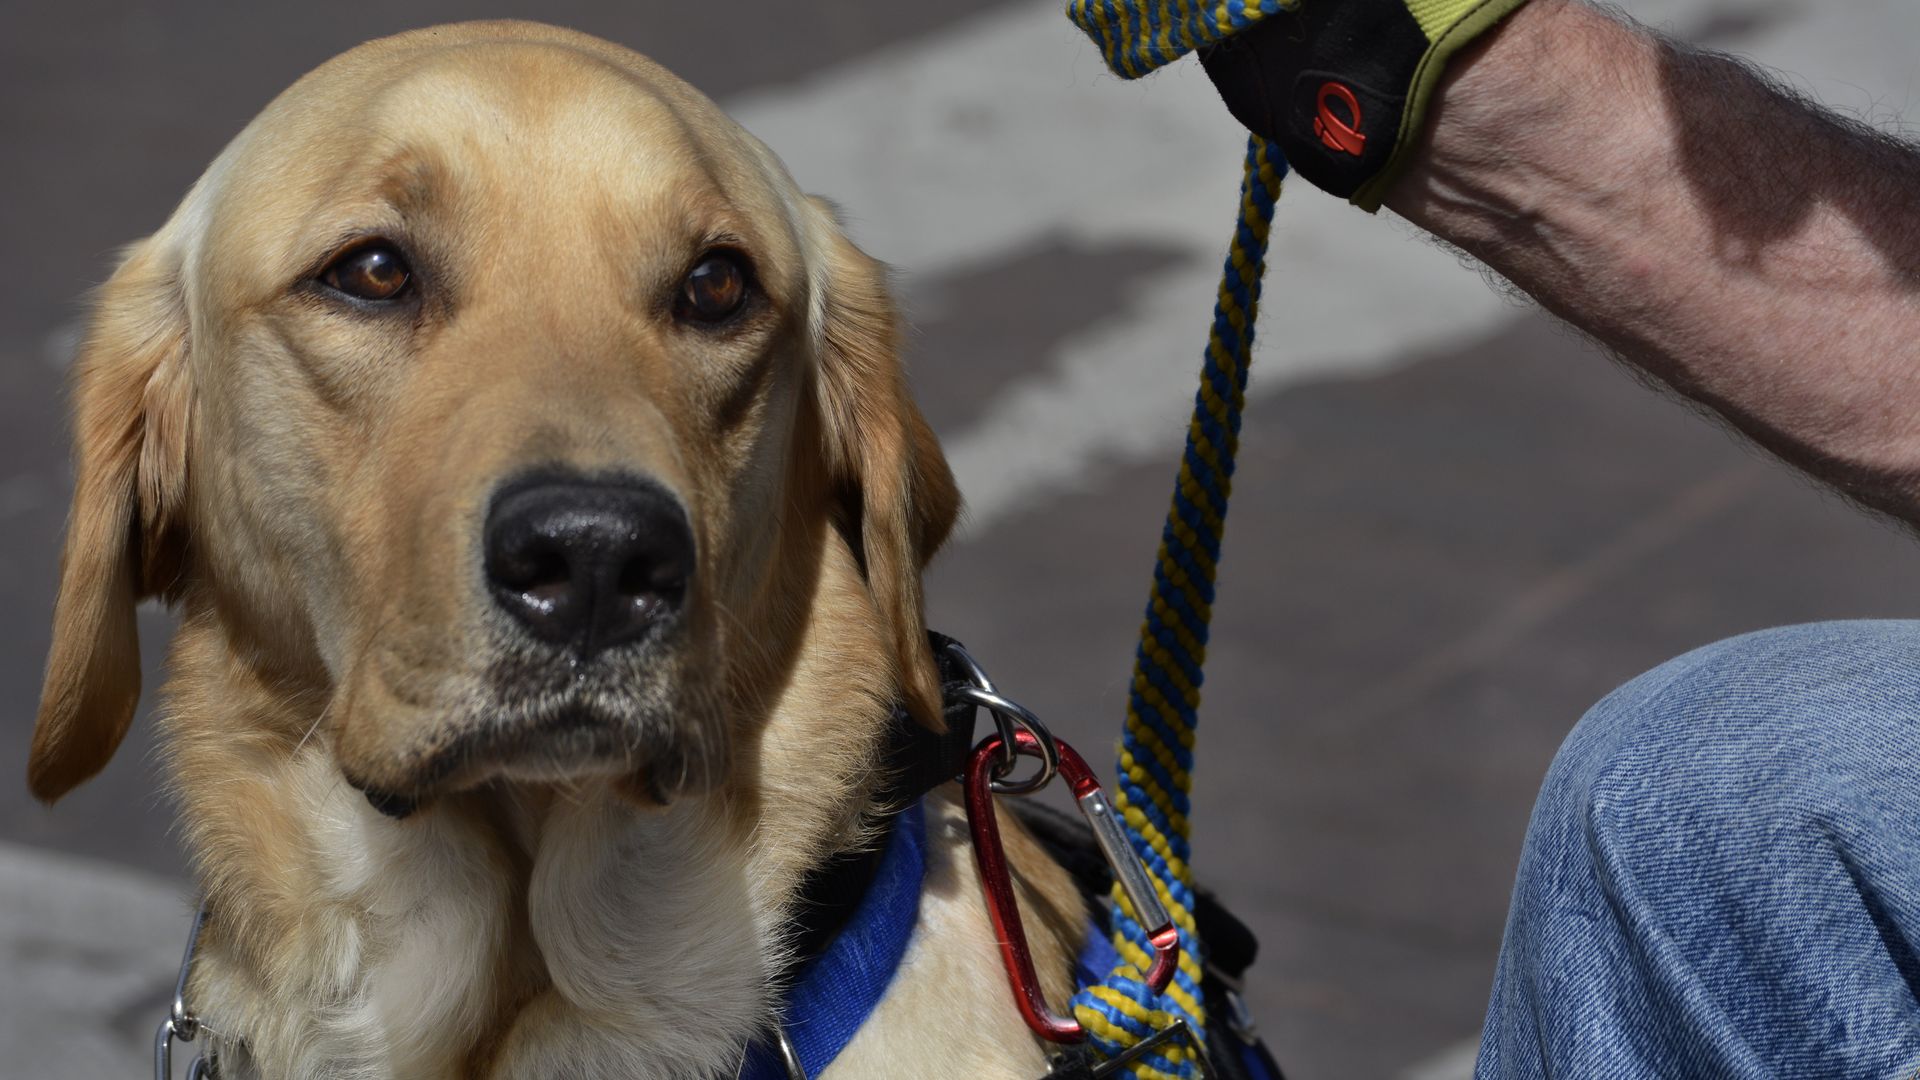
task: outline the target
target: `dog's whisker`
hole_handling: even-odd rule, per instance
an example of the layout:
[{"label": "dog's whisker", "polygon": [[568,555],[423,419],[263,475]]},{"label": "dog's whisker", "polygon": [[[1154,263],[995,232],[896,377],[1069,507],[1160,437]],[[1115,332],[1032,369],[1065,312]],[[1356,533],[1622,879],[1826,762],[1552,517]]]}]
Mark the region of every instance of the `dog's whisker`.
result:
[{"label": "dog's whisker", "polygon": [[563,781],[555,786],[556,795],[570,806],[577,810],[586,806],[585,794],[582,786],[577,781]]},{"label": "dog's whisker", "polygon": [[321,708],[314,720],[303,733],[293,749],[292,753],[297,756],[332,713],[332,703],[330,702]]}]

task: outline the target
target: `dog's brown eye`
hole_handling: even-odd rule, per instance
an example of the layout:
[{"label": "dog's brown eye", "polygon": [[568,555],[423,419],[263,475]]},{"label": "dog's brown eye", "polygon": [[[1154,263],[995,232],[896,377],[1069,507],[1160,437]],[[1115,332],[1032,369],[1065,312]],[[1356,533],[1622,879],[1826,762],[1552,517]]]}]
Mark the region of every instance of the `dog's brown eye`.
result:
[{"label": "dog's brown eye", "polygon": [[738,311],[745,302],[748,292],[747,272],[738,255],[724,251],[713,251],[702,257],[683,281],[677,311],[680,317],[694,321],[712,323],[723,321]]},{"label": "dog's brown eye", "polygon": [[338,257],[321,272],[320,279],[328,287],[352,297],[370,301],[393,300],[406,290],[411,280],[411,270],[396,248],[383,243],[371,243],[353,249]]}]

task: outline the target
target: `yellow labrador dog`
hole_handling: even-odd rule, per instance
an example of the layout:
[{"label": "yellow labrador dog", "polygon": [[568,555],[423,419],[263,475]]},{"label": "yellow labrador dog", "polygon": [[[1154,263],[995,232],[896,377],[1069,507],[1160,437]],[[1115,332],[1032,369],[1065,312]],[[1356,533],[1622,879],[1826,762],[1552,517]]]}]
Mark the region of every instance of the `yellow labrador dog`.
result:
[{"label": "yellow labrador dog", "polygon": [[[929,726],[939,724],[939,682],[923,631],[919,574],[958,510],[950,472],[905,387],[884,269],[846,242],[828,208],[800,192],[773,154],[690,87],[641,56],[591,37],[530,23],[473,23],[407,33],[354,49],[298,81],[228,145],[160,231],[132,248],[101,294],[76,373],[77,483],[30,773],[33,792],[52,801],[102,768],[126,730],[139,693],[134,604],[157,597],[180,612],[164,700],[165,755],[210,917],[189,999],[213,1030],[265,1077],[730,1077],[777,1008],[796,891],[810,868],[871,838],[883,732],[896,701]],[[827,1073],[833,1078],[1037,1077],[1046,1057],[1014,1010],[956,807],[945,793],[928,810],[928,875],[911,947],[885,998]],[[1069,878],[1009,820],[1008,841],[1050,996],[1062,1000],[1085,912]]]}]

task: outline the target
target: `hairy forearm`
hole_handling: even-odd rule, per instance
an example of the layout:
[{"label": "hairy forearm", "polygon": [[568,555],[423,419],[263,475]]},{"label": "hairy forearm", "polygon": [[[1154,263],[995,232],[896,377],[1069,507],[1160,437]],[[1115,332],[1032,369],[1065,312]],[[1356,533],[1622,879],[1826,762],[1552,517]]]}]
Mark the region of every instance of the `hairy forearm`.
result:
[{"label": "hairy forearm", "polygon": [[1869,505],[1920,523],[1920,152],[1811,108],[1730,59],[1687,49],[1567,0],[1536,0],[1472,53],[1459,58],[1441,91],[1423,152],[1387,198],[1388,207],[1476,257],[1629,362],[1716,411],[1764,446]]}]

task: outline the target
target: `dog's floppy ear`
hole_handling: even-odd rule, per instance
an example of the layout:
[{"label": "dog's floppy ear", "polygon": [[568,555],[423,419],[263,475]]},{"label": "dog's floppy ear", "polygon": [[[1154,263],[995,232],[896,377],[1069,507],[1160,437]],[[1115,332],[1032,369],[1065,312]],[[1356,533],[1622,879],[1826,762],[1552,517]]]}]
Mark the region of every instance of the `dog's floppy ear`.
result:
[{"label": "dog's floppy ear", "polygon": [[186,358],[187,322],[178,259],[158,237],[134,246],[97,298],[90,327],[74,364],[75,487],[63,555],[51,646],[28,766],[28,782],[34,796],[51,803],[105,766],[126,732],[139,698],[140,670],[134,605],[144,597],[168,592],[178,577],[181,557],[177,519],[185,487],[187,426],[191,409]]},{"label": "dog's floppy ear", "polygon": [[825,264],[818,278],[823,354],[816,383],[829,461],[843,504],[844,520],[856,543],[873,603],[888,624],[904,703],[911,714],[925,726],[942,729],[940,680],[924,627],[921,570],[950,533],[959,511],[959,494],[936,438],[910,396],[900,356],[900,322],[887,285],[885,267],[845,239],[825,202],[811,200],[817,255]]}]

